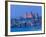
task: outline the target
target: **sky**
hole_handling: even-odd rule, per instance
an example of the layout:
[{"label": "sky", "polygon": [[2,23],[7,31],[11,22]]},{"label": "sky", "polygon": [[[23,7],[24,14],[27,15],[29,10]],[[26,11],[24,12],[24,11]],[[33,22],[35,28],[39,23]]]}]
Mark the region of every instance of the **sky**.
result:
[{"label": "sky", "polygon": [[40,6],[30,6],[26,5],[28,6],[24,5],[11,5],[10,8],[11,18],[17,18],[23,15],[27,12],[30,13],[30,12],[37,13],[40,15],[42,14],[42,7]]}]

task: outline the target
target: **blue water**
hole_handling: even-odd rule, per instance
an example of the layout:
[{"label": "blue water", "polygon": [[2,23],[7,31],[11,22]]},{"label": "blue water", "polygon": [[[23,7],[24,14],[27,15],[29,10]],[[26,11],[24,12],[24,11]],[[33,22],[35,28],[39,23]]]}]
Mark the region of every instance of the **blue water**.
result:
[{"label": "blue water", "polygon": [[19,32],[30,31],[40,31],[41,30],[41,26],[39,25],[35,26],[28,26],[19,28],[18,26],[18,28],[14,27],[11,28],[11,32]]}]

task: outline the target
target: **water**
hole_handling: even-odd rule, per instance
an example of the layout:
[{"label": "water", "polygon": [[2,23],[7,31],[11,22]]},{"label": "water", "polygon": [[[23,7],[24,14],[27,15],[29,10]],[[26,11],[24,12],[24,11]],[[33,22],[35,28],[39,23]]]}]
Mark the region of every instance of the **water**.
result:
[{"label": "water", "polygon": [[16,26],[12,27],[11,28],[11,32],[19,32],[30,31],[40,31],[41,30],[41,26],[39,25],[33,25],[35,26],[31,26],[21,27],[14,27]]}]

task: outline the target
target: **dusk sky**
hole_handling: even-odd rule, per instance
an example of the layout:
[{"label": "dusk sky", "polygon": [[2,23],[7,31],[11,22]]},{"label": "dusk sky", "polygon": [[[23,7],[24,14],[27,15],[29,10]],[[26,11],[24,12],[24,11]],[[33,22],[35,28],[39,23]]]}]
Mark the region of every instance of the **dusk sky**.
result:
[{"label": "dusk sky", "polygon": [[37,13],[40,15],[42,14],[41,11],[41,6],[32,6],[20,5],[11,5],[10,9],[11,11],[11,18],[15,18],[19,17],[23,15],[27,12],[30,13],[30,12]]}]

